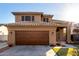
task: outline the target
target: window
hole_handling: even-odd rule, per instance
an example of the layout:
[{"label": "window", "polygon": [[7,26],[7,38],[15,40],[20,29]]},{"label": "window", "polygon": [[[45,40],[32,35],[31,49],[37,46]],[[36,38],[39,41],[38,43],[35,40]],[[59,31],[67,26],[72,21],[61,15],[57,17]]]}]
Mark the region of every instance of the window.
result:
[{"label": "window", "polygon": [[24,16],[20,17],[22,18],[22,21],[24,21]]},{"label": "window", "polygon": [[34,21],[34,16],[32,16],[32,21]]},{"label": "window", "polygon": [[48,18],[44,18],[43,20],[44,22],[48,22]]},{"label": "window", "polygon": [[34,16],[21,16],[21,20],[24,21],[34,21]]},{"label": "window", "polygon": [[31,21],[31,16],[25,16],[25,21]]},{"label": "window", "polygon": [[45,18],[43,20],[45,23]]}]

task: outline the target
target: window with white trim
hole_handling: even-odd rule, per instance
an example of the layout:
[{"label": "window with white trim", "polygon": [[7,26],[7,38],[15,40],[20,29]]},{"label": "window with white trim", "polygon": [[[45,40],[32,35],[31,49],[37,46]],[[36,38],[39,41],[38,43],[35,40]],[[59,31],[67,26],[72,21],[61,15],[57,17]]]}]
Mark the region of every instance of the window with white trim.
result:
[{"label": "window with white trim", "polygon": [[44,22],[48,22],[48,18],[44,18],[43,21]]},{"label": "window with white trim", "polygon": [[21,16],[21,21],[34,21],[34,16]]}]

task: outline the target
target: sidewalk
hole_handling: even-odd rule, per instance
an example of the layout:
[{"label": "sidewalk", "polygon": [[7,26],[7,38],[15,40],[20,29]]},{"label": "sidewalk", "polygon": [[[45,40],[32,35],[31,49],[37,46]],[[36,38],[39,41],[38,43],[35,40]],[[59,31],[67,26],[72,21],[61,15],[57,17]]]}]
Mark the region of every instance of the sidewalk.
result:
[{"label": "sidewalk", "polygon": [[74,46],[69,44],[65,44],[65,47],[69,48],[67,47],[72,48],[78,48]]},{"label": "sidewalk", "polygon": [[0,42],[0,53],[8,49],[9,48],[7,42]]},{"label": "sidewalk", "polygon": [[7,42],[0,42],[0,49],[8,46]]}]

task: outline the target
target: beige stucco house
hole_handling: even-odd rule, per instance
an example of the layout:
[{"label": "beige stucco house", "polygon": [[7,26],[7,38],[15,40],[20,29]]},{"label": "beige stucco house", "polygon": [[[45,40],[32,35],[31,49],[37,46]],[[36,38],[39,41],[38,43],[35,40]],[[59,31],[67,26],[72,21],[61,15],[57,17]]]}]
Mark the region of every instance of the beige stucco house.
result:
[{"label": "beige stucco house", "polygon": [[12,12],[12,13],[15,17],[15,23],[11,23],[7,24],[6,25],[8,29],[8,45],[56,45],[57,42],[61,42],[62,40],[66,39],[65,42],[66,40],[69,44],[71,42],[70,39],[70,23],[66,21],[61,21],[53,19],[53,15],[45,14],[42,12]]},{"label": "beige stucco house", "polygon": [[79,23],[75,24],[71,24],[73,25],[72,28],[73,28],[72,31],[73,33],[71,34],[79,34]]},{"label": "beige stucco house", "polygon": [[6,26],[0,26],[0,42],[5,41],[7,41],[8,35],[8,30]]}]

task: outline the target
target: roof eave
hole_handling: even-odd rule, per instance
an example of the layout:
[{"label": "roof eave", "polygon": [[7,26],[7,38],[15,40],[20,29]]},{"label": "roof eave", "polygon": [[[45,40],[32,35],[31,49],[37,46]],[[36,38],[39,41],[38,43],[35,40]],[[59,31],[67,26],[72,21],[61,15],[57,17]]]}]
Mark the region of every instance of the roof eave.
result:
[{"label": "roof eave", "polygon": [[14,15],[18,15],[23,14],[43,14],[43,12],[10,12]]}]

